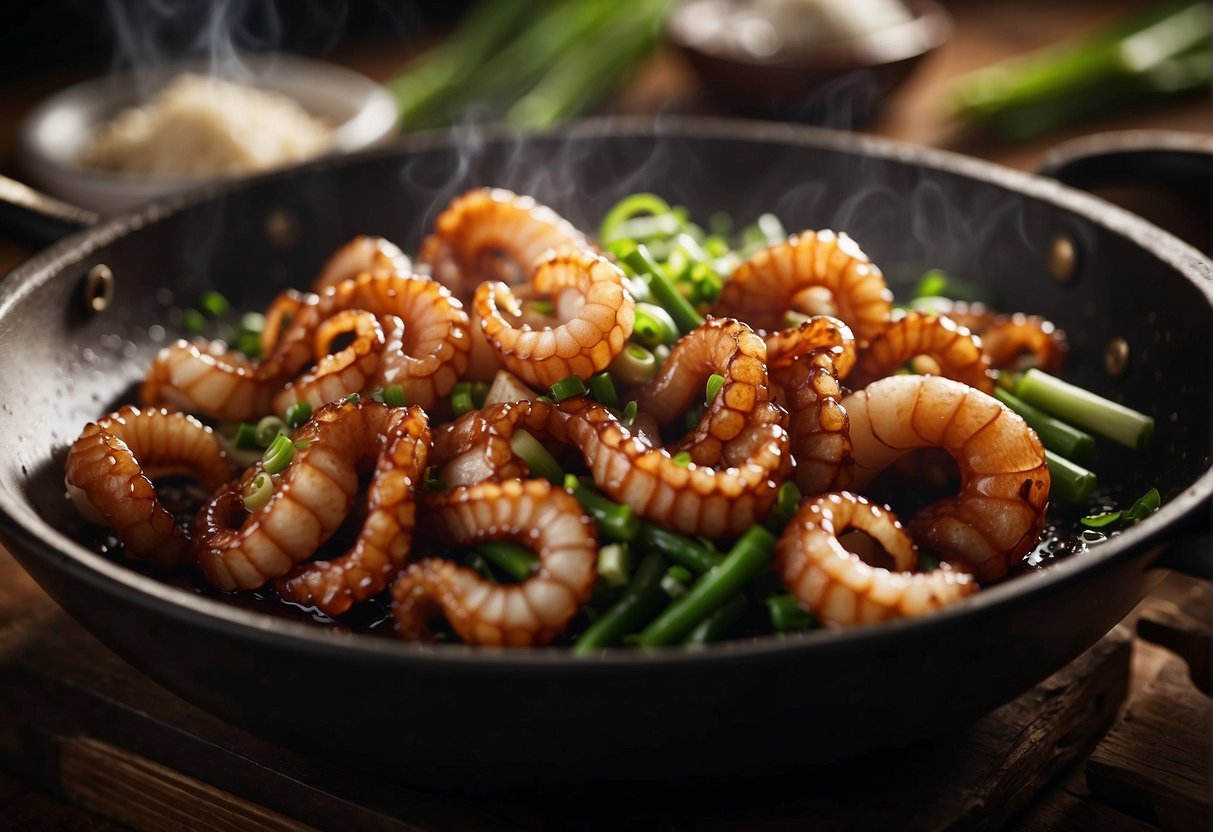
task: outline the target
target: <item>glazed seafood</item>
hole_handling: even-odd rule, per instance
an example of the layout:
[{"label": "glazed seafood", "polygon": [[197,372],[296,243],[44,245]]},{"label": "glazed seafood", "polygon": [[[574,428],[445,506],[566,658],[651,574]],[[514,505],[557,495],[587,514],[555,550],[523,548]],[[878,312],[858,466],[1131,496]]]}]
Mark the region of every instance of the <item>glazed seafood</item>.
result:
[{"label": "glazed seafood", "polygon": [[[216,339],[176,342],[158,354],[140,390],[143,403],[180,410],[125,408],[88,426],[69,452],[65,482],[82,515],[115,531],[126,555],[201,574],[220,593],[259,591],[326,620],[351,621],[378,611],[401,638],[500,646],[572,645],[579,654],[628,643],[651,647],[828,626],[842,628],[931,613],[1015,572],[1041,538],[1052,492],[1082,503],[1076,481],[1021,415],[1019,364],[1058,369],[1065,339],[1045,320],[931,299],[931,308],[895,310],[883,273],[846,234],[818,228],[788,234],[769,217],[735,243],[699,228],[651,194],[617,205],[594,240],[528,197],[483,187],[454,198],[421,246],[417,267],[389,240],[357,236],[322,264],[310,287],[285,289],[265,309],[264,324],[237,348]],[[897,461],[920,448],[949,454],[959,481],[949,496],[915,503],[893,481]],[[207,494],[193,508],[164,507],[151,480],[169,469],[195,477]],[[921,482],[934,463],[914,456],[911,471]]]}]

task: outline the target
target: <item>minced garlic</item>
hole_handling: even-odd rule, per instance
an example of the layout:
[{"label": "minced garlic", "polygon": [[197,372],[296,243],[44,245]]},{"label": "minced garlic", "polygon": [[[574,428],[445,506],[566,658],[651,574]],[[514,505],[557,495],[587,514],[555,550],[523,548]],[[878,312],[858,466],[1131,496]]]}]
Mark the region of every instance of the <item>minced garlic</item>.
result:
[{"label": "minced garlic", "polygon": [[197,74],[183,74],[142,107],[127,109],[99,129],[81,155],[81,162],[90,167],[163,177],[218,178],[251,173],[302,161],[327,151],[333,144],[332,128],[306,112],[298,103],[284,96]]}]

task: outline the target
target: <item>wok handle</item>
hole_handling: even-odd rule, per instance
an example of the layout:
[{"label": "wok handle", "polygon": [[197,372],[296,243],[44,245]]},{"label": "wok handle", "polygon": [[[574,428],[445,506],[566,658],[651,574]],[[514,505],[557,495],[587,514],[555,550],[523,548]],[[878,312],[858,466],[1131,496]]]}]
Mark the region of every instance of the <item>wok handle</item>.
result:
[{"label": "wok handle", "polygon": [[93,211],[75,206],[40,192],[16,180],[0,175],[0,233],[34,248],[42,248],[71,233],[95,224],[100,220],[100,216]]}]

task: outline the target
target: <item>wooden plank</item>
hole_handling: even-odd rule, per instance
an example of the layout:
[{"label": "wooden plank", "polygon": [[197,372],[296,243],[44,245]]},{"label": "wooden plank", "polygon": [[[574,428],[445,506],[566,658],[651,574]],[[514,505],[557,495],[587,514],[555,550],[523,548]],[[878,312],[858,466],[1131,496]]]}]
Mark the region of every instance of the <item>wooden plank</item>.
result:
[{"label": "wooden plank", "polygon": [[314,828],[271,811],[112,745],[83,737],[68,737],[60,740],[60,770],[64,792],[76,805],[147,832],[191,832],[198,830],[241,832],[264,830],[271,832],[312,832]]},{"label": "wooden plank", "polygon": [[1210,797],[1209,766],[1213,728],[1213,702],[1192,685],[1185,662],[1173,658],[1132,703],[1122,720],[1118,722],[1093,752],[1086,766],[1087,782],[1093,795],[1108,804],[1168,830],[1208,830],[1210,826]]},{"label": "wooden plank", "polygon": [[119,807],[104,801],[105,787],[94,784],[86,791],[79,785],[99,747],[126,760],[139,777],[158,784],[151,792],[188,788],[191,817],[197,817],[210,800],[223,809],[229,799],[252,803],[273,814],[322,828],[409,830],[614,829],[618,827],[773,830],[794,827],[809,819],[822,829],[884,829],[894,817],[903,829],[958,829],[997,826],[1027,804],[1042,787],[1084,752],[1115,716],[1127,686],[1129,635],[1121,629],[1038,688],[958,734],[938,742],[780,781],[774,790],[739,785],[735,793],[680,800],[654,790],[606,801],[553,804],[534,797],[511,804],[442,797],[411,791],[339,770],[328,763],[288,752],[236,730],[166,693],[105,650],[65,616],[57,613],[28,632],[25,644],[5,661],[0,653],[0,699],[12,706],[0,715],[0,733],[8,730],[12,738],[0,764],[22,766],[33,780],[107,814]]},{"label": "wooden plank", "polygon": [[1083,766],[1075,766],[1060,784],[1041,795],[1038,800],[1009,825],[1018,832],[1056,832],[1061,829],[1067,832],[1158,832],[1158,827],[1115,809],[1093,798],[1085,781],[1085,772]]},{"label": "wooden plank", "polygon": [[1140,637],[1169,649],[1187,662],[1193,683],[1206,694],[1210,693],[1211,681],[1210,659],[1213,654],[1213,586],[1205,582],[1190,585],[1184,594],[1175,602],[1153,599],[1147,604],[1137,625],[1137,632]]}]

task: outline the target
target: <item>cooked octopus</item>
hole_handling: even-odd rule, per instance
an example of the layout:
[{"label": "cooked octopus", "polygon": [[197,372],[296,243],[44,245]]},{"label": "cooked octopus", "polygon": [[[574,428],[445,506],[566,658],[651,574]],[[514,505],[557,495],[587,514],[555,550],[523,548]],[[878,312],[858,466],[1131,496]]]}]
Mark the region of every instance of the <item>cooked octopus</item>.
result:
[{"label": "cooked octopus", "polygon": [[[554,211],[507,190],[481,188],[459,195],[440,213],[420,252],[420,276],[400,250],[382,238],[359,236],[339,248],[320,269],[311,291],[285,290],[267,308],[258,358],[248,358],[218,342],[178,342],[159,352],[141,388],[142,399],[222,421],[257,422],[254,443],[311,408],[312,416],[289,437],[294,459],[283,465],[274,452],[235,476],[218,436],[190,415],[126,408],[88,426],[69,452],[65,482],[81,513],[114,529],[128,555],[171,566],[194,563],[215,587],[228,592],[271,586],[287,602],[339,618],[375,596],[391,597],[396,632],[408,639],[428,639],[438,618],[469,645],[539,646],[564,638],[630,579],[611,548],[599,549],[598,529],[579,499],[604,519],[603,499],[627,522],[602,521],[602,535],[665,569],[678,558],[645,538],[658,526],[704,552],[792,514],[788,496],[805,495],[775,548],[773,573],[805,608],[826,625],[847,626],[931,613],[1008,574],[1040,537],[1051,482],[1043,448],[1023,420],[992,398],[996,368],[1030,362],[1054,370],[1065,348],[1064,337],[1044,320],[953,304],[944,312],[894,312],[882,272],[846,234],[808,230],[754,254],[720,284],[736,255],[684,236],[669,241],[668,276],[708,320],[667,347],[633,352],[625,379],[617,360],[633,334],[636,294],[662,290],[661,275],[629,277]],[[891,510],[859,495],[880,473],[919,447],[951,455],[960,471],[959,491],[916,512],[904,529]],[[437,554],[507,539],[535,551],[535,572],[511,585]],[[152,479],[164,472],[194,475],[210,495],[185,529],[158,499]],[[593,397],[540,393],[573,375],[592,383]],[[487,405],[476,409],[487,386],[454,385],[498,376]],[[941,560],[941,568],[920,573],[918,547]],[[670,568],[660,586],[672,596],[685,577]],[[563,469],[583,476],[573,490],[553,484]],[[251,425],[245,424],[236,446],[247,453]],[[865,555],[857,537],[885,551]],[[927,376],[895,375],[907,364]],[[622,631],[593,647],[620,643]],[[595,375],[615,375],[616,389]]]},{"label": "cooked octopus", "polygon": [[714,373],[725,380],[696,427],[670,450],[689,454],[691,462],[701,466],[717,466],[726,456],[735,457],[731,449],[734,444],[751,442],[746,428],[774,424],[786,427],[786,416],[772,402],[766,367],[766,344],[746,325],[733,319],[711,319],[688,333],[677,342],[657,377],[637,393],[637,401],[640,411],[653,417],[660,426],[669,425],[703,399],[706,381]]},{"label": "cooked octopus", "polygon": [[[786,587],[824,623],[843,626],[876,622],[891,618],[919,616],[956,602],[979,589],[971,574],[944,565],[929,573],[917,572],[919,552],[893,513],[847,491],[822,495],[804,502],[786,528],[776,547],[776,567]],[[862,531],[876,541],[893,562],[893,569],[872,566],[844,547],[839,537],[848,530]]]},{"label": "cooked octopus", "polygon": [[456,488],[430,497],[425,507],[447,544],[460,548],[488,540],[508,539],[535,549],[539,566],[533,575],[522,583],[506,585],[489,582],[472,570],[449,560],[430,558],[412,564],[393,585],[394,613],[399,631],[407,638],[424,639],[429,635],[428,619],[439,609],[464,642],[482,645],[529,646],[547,644],[563,632],[582,604],[588,599],[596,577],[597,539],[593,523],[572,495],[542,480],[511,480]]},{"label": "cooked octopus", "polygon": [[194,518],[192,547],[205,576],[221,590],[254,589],[291,573],[295,566],[311,557],[334,534],[351,510],[359,490],[359,471],[374,466],[370,489],[373,510],[368,514],[352,550],[329,565],[317,566],[317,573],[293,574],[281,587],[297,599],[336,610],[351,599],[364,598],[384,588],[392,570],[400,567],[407,555],[413,522],[413,493],[425,467],[430,439],[425,412],[418,407],[392,408],[378,403],[337,401],[324,406],[291,437],[298,451],[284,471],[273,474],[273,493],[266,502],[234,526],[231,518],[243,506],[242,495],[262,470],[256,465],[217,492]]},{"label": "cooked octopus", "polygon": [[961,382],[989,394],[993,393],[995,382],[990,360],[981,341],[966,328],[958,325],[948,317],[921,311],[910,311],[892,316],[884,327],[860,352],[857,366],[848,383],[856,390],[877,379],[886,377],[913,358],[924,357],[934,362],[933,373]]},{"label": "cooked octopus", "polygon": [[108,416],[88,424],[67,453],[65,483],[75,506],[89,521],[114,529],[127,555],[165,565],[179,565],[191,561],[189,541],[171,513],[159,500],[153,478],[177,475],[194,477],[208,493],[223,485],[231,477],[231,465],[222,444],[212,430],[187,414],[126,406]]},{"label": "cooked octopus", "polygon": [[395,244],[381,237],[359,235],[336,251],[325,264],[313,283],[312,291],[317,293],[346,280],[355,278],[364,272],[378,276],[407,275],[412,272],[411,261]]},{"label": "cooked octopus", "polygon": [[[309,337],[318,341],[327,320],[349,310],[363,310],[374,315],[384,329],[385,344],[378,354],[377,368],[367,375],[364,386],[347,388],[340,395],[356,392],[367,393],[384,386],[399,384],[408,403],[429,408],[449,392],[468,366],[471,343],[468,317],[459,303],[444,286],[428,278],[414,275],[378,275],[366,273],[327,288],[324,293],[304,298],[281,336],[283,341]],[[281,394],[275,404],[280,412],[296,400],[311,400],[292,389]]]},{"label": "cooked octopus", "polygon": [[943,377],[898,375],[876,381],[842,400],[850,419],[855,467],[854,489],[862,489],[892,461],[916,448],[937,447],[950,453],[960,471],[960,493],[928,506],[913,517],[909,528],[915,541],[944,560],[969,567],[982,582],[1000,578],[1016,565],[1038,540],[1044,525],[1050,478],[1042,443],[1021,417],[990,396],[961,383]]},{"label": "cooked octopus", "polygon": [[765,334],[784,329],[787,311],[798,311],[815,314],[824,310],[803,307],[804,293],[819,289],[829,293],[831,314],[850,326],[858,340],[867,340],[877,336],[890,316],[892,297],[881,272],[847,235],[824,230],[803,232],[755,254],[739,266],[725,284],[714,309],[715,314],[736,317]]},{"label": "cooked octopus", "polygon": [[794,479],[802,494],[814,495],[844,487],[851,480],[853,464],[848,415],[841,403],[842,395],[839,379],[849,373],[856,360],[854,338],[849,328],[839,320],[828,316],[817,316],[795,327],[767,337],[767,346],[774,401],[789,412],[790,451],[795,462]]},{"label": "cooked octopus", "polygon": [[502,365],[528,383],[543,389],[572,374],[584,379],[604,370],[623,349],[632,332],[634,317],[634,301],[624,285],[625,276],[621,270],[604,258],[584,249],[550,254],[538,263],[530,278],[530,288],[537,296],[576,296],[578,308],[574,316],[554,327],[534,328],[528,324],[515,325],[507,315],[516,317],[521,310],[509,286],[502,282],[483,282],[476,291],[473,306],[487,340]]}]

